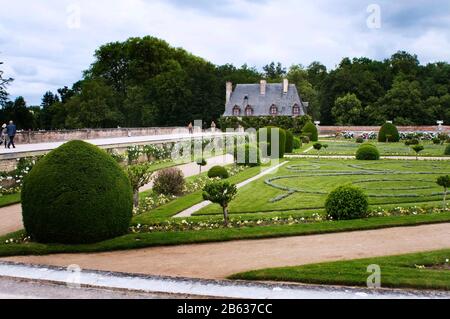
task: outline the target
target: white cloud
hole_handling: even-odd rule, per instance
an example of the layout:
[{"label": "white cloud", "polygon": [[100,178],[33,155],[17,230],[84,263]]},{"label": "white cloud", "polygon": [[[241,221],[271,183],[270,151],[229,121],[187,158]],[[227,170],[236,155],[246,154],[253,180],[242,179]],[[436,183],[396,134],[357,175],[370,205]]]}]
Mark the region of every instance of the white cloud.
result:
[{"label": "white cloud", "polygon": [[[367,56],[371,58],[386,58],[399,49],[417,53],[423,62],[449,59],[447,53],[450,47],[449,30],[450,22],[446,2],[439,0],[431,0],[432,5],[412,0],[403,5],[393,4],[387,0],[378,1],[382,9],[382,29],[371,30],[366,27],[367,6],[374,1],[345,0],[338,3],[328,0],[305,1],[291,0],[268,0],[264,1],[232,0],[200,1],[193,1],[164,0],[60,1],[52,0],[42,1],[22,0],[3,3],[0,15],[0,59],[4,61],[7,74],[17,79],[10,87],[11,96],[24,95],[31,104],[39,104],[43,92],[74,83],[81,78],[81,74],[93,61],[93,53],[100,45],[113,41],[123,41],[129,37],[149,35],[160,37],[174,46],[182,47],[217,64],[232,63],[239,65],[246,63],[259,67],[271,61],[280,61],[286,65],[301,63],[306,65],[317,59],[332,68],[345,56]],[[68,5],[79,4],[81,12],[79,29],[68,28]]]}]

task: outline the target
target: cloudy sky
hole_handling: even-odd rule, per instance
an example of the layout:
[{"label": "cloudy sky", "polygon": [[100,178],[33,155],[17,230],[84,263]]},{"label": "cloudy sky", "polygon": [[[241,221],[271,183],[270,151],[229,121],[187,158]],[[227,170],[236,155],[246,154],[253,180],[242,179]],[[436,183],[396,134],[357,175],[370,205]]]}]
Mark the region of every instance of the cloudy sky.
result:
[{"label": "cloudy sky", "polygon": [[450,0],[340,0],[179,0],[22,0],[8,1],[2,0],[0,15],[0,61],[5,62],[4,68],[6,75],[16,79],[9,89],[12,98],[22,94],[30,104],[39,104],[43,92],[74,83],[81,78],[82,71],[88,68],[93,61],[93,53],[99,45],[113,41],[121,41],[130,37],[152,35],[164,39],[174,46],[182,47],[217,64],[232,63],[236,65],[248,64],[259,68],[271,61],[279,61],[286,65],[299,64],[307,65],[317,60],[332,68],[344,57],[366,56],[382,60],[398,50],[405,50],[418,55],[422,63],[438,61],[450,61]]}]

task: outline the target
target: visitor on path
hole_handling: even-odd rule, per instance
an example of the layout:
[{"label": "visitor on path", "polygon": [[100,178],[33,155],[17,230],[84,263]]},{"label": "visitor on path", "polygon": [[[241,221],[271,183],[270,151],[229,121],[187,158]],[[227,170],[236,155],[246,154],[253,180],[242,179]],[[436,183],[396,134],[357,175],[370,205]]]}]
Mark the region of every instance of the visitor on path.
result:
[{"label": "visitor on path", "polygon": [[9,150],[12,145],[14,149],[15,148],[16,148],[14,143],[14,139],[17,131],[16,126],[13,122],[14,121],[10,121],[8,126],[7,127],[7,134],[9,138],[8,144],[8,148]]},{"label": "visitor on path", "polygon": [[214,121],[211,123],[211,130],[214,134],[216,131],[216,129],[217,127]]},{"label": "visitor on path", "polygon": [[5,148],[7,148],[7,145],[9,140],[7,132],[7,125],[5,124],[3,124],[1,129],[0,136],[0,146],[4,143]]},{"label": "visitor on path", "polygon": [[194,133],[194,129],[192,123],[189,123],[188,127],[189,133],[189,134],[193,134]]}]

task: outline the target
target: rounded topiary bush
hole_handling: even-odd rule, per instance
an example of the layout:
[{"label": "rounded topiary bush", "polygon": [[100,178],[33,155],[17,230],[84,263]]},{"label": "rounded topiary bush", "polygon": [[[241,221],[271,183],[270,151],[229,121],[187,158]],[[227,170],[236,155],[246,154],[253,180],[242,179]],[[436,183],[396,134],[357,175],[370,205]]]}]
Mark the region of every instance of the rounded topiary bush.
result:
[{"label": "rounded topiary bush", "polygon": [[400,140],[400,135],[398,130],[396,126],[390,123],[385,123],[381,128],[378,137],[378,141],[381,142],[399,142]]},{"label": "rounded topiary bush", "polygon": [[444,156],[445,155],[450,155],[450,145],[448,145],[445,150]]},{"label": "rounded topiary bush", "polygon": [[287,130],[286,133],[286,140],[285,149],[285,153],[293,153],[294,149],[294,135],[291,131]]},{"label": "rounded topiary bush", "polygon": [[229,174],[226,168],[225,168],[221,166],[214,166],[209,170],[208,175],[209,178],[216,178],[225,179],[229,178]]},{"label": "rounded topiary bush", "polygon": [[354,219],[363,218],[367,217],[368,209],[369,205],[368,198],[364,192],[360,189],[356,187],[352,186],[341,186],[329,194],[325,204],[327,215],[334,220],[347,220]]},{"label": "rounded topiary bush", "polygon": [[93,145],[80,141],[71,141],[51,152],[37,163],[24,180],[22,191],[22,208],[23,220],[26,231],[34,240],[44,243],[79,244],[93,243],[123,235],[127,232],[132,217],[133,201],[133,194],[129,179],[116,161],[104,151]]},{"label": "rounded topiary bush", "polygon": [[359,160],[379,160],[380,158],[380,153],[378,149],[374,145],[366,143],[366,144],[361,145],[357,151],[356,155],[356,159]]},{"label": "rounded topiary bush", "polygon": [[301,142],[300,138],[295,137],[294,140],[293,145],[295,150],[300,149],[302,146],[302,140]]},{"label": "rounded topiary bush", "polygon": [[275,127],[266,127],[258,130],[258,142],[260,145],[260,150],[262,145],[267,145],[267,150],[262,149],[262,153],[268,157],[272,157],[272,149],[273,145],[272,136],[274,134],[278,134],[278,142],[279,158],[284,158],[286,151],[286,131],[283,129]]},{"label": "rounded topiary bush", "polygon": [[315,142],[316,142],[319,140],[318,131],[317,127],[310,121],[308,121],[305,125],[302,130],[302,134],[305,136],[309,137],[310,141]]}]

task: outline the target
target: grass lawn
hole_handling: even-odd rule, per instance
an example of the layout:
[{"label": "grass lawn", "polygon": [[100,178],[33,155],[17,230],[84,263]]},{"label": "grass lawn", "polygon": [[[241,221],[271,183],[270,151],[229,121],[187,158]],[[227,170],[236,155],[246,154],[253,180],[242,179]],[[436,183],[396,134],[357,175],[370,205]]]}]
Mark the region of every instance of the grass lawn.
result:
[{"label": "grass lawn", "polygon": [[260,270],[233,275],[231,279],[295,282],[310,284],[321,284],[355,286],[367,286],[367,280],[370,274],[366,271],[369,265],[379,265],[381,268],[381,283],[382,287],[450,290],[450,264],[447,259],[450,259],[450,249],[446,250],[420,253],[390,257],[374,258],[339,262],[316,264],[302,266]]},{"label": "grass lawn", "polygon": [[17,194],[6,195],[0,196],[0,207],[5,207],[13,204],[20,203],[21,199],[21,197],[20,193],[15,193]]},{"label": "grass lawn", "polygon": [[[342,140],[338,141],[332,140],[321,140],[320,143],[329,145],[327,149],[322,149],[320,153],[322,155],[355,155],[361,144],[356,143],[355,140]],[[380,143],[376,141],[371,141],[369,142],[377,146],[382,156],[416,156],[415,152],[410,148],[412,147],[405,146],[404,142],[392,143]],[[439,156],[444,157],[444,153],[445,149],[448,144],[442,145],[436,145],[429,141],[425,141],[422,143],[426,149],[420,153],[421,157]],[[313,149],[305,153],[303,153],[315,144],[311,143],[303,146],[300,150],[296,150],[295,154],[318,155],[317,151]]]},{"label": "grass lawn", "polygon": [[[314,209],[322,210],[328,194],[337,187],[346,184],[353,184],[363,189],[369,197],[369,201],[372,208],[380,207],[387,208],[400,206],[405,207],[429,205],[438,206],[443,199],[443,189],[436,184],[437,177],[446,174],[450,174],[450,162],[444,161],[435,161],[431,162],[415,161],[382,160],[378,161],[334,160],[322,159],[318,160],[296,159],[279,169],[277,173],[263,178],[248,185],[240,190],[237,197],[230,205],[230,214],[262,213],[276,211],[305,211]],[[217,205],[210,205],[194,215],[210,215],[221,214],[221,208]]]},{"label": "grass lawn", "polygon": [[387,228],[389,227],[412,226],[450,222],[450,212],[436,214],[404,216],[396,216],[334,222],[323,222],[289,225],[263,226],[232,228],[222,228],[210,230],[190,231],[176,231],[130,234],[106,241],[89,245],[68,245],[28,243],[5,244],[6,240],[22,238],[24,232],[19,232],[0,237],[0,257],[26,255],[43,255],[65,253],[87,253],[134,249],[150,247],[213,242],[220,242],[236,240],[272,238],[342,232]]}]

